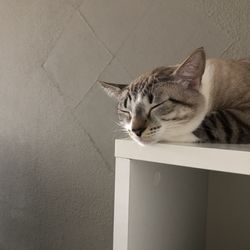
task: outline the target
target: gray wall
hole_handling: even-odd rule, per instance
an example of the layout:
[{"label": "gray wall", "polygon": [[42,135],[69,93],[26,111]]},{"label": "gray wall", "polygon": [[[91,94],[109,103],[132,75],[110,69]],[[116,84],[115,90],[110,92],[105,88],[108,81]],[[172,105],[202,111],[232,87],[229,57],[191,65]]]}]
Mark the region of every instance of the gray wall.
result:
[{"label": "gray wall", "polygon": [[114,178],[114,162],[113,153],[114,131],[118,129],[114,124],[115,119],[113,104],[101,91],[96,83],[97,79],[126,83],[139,73],[155,66],[175,63],[197,47],[204,45],[209,56],[238,57],[250,55],[250,5],[249,0],[125,0],[0,0],[0,203],[0,250],[48,250],[52,249],[69,250],[110,250],[112,245],[113,188]]}]

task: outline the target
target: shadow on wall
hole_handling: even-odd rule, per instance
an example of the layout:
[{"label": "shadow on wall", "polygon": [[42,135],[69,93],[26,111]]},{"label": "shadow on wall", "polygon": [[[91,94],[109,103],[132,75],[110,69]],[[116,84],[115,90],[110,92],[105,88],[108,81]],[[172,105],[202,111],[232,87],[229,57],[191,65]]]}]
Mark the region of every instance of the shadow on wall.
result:
[{"label": "shadow on wall", "polygon": [[[87,173],[89,168],[85,165],[90,162],[84,162],[82,158],[75,162],[67,162],[67,152],[63,147],[53,148],[54,147],[47,148],[46,152],[54,152],[47,156],[46,162],[39,156],[36,149],[24,144],[13,141],[7,141],[1,138],[0,165],[0,220],[1,224],[0,231],[0,250],[40,250],[58,249],[62,250],[99,249],[101,245],[108,246],[111,250],[112,234],[112,209],[113,205],[112,200],[113,193],[102,186],[97,185],[98,180],[103,185],[95,170],[91,173]],[[110,187],[112,190],[112,176],[110,176]],[[62,152],[59,157],[58,152]]]}]

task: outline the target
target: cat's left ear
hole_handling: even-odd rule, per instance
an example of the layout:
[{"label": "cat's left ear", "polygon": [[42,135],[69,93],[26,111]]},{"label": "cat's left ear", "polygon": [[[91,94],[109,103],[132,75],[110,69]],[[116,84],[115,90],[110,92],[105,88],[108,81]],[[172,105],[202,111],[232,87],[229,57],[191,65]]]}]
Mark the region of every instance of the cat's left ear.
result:
[{"label": "cat's left ear", "polygon": [[200,88],[202,76],[205,70],[206,58],[205,52],[203,47],[197,49],[178,67],[174,73],[175,77],[182,82],[185,87],[192,88],[197,90]]},{"label": "cat's left ear", "polygon": [[99,82],[106,93],[110,96],[116,98],[114,99],[119,99],[120,96],[124,88],[128,86],[129,85],[119,84],[111,83],[103,81],[99,81]]}]

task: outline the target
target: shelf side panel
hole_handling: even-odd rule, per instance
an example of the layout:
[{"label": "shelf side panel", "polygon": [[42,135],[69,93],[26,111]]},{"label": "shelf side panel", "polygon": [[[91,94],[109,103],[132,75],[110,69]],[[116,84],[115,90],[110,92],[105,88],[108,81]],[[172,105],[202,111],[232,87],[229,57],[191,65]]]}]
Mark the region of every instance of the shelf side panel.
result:
[{"label": "shelf side panel", "polygon": [[128,232],[129,210],[129,203],[130,181],[130,172],[131,162],[129,159],[117,158],[116,157],[115,180],[115,187],[114,210],[114,227],[113,246],[113,250],[128,250]]}]

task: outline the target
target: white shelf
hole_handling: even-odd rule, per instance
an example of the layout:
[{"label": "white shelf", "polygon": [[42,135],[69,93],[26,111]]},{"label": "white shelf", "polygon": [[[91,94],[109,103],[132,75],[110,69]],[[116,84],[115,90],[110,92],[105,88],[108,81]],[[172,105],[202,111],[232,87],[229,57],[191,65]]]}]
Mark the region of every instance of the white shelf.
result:
[{"label": "white shelf", "polygon": [[160,163],[179,166],[226,172],[241,174],[250,175],[250,145],[232,145],[210,144],[164,144],[160,143],[153,145],[145,146],[141,146],[131,140],[122,140],[116,140],[115,153],[115,157],[144,161]]},{"label": "white shelf", "polygon": [[114,224],[114,250],[177,250],[181,249],[190,250],[210,249],[217,250],[225,249],[230,250],[243,250],[250,249],[249,233],[250,229],[250,153],[250,145],[193,144],[157,144],[143,147],[130,140],[116,140],[115,152],[116,160],[115,195]]}]

